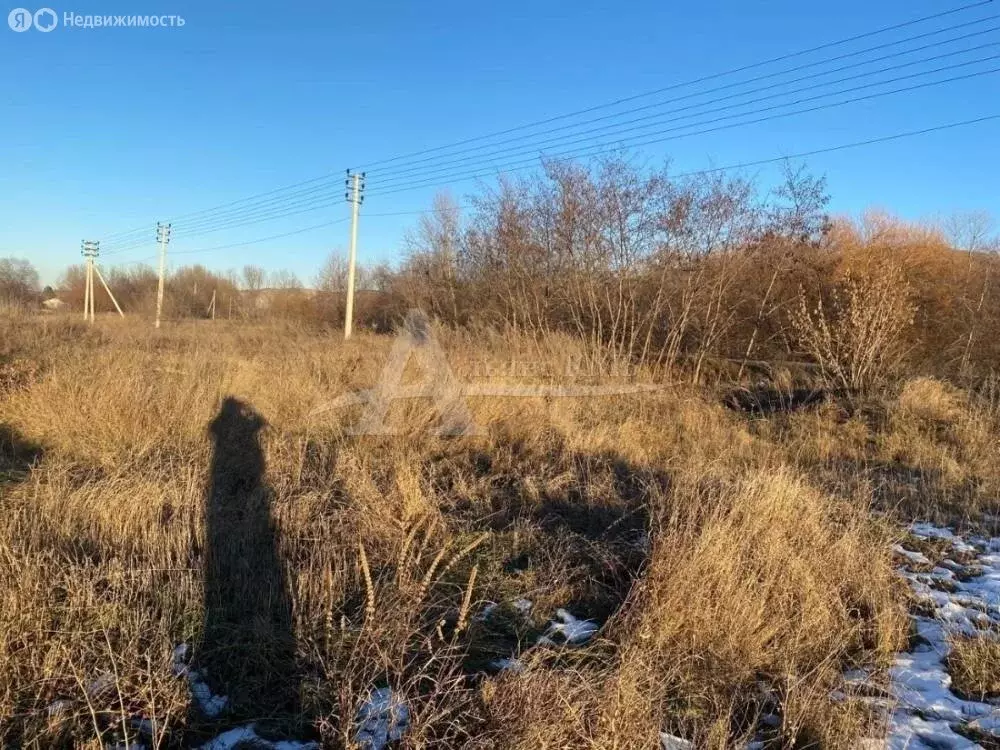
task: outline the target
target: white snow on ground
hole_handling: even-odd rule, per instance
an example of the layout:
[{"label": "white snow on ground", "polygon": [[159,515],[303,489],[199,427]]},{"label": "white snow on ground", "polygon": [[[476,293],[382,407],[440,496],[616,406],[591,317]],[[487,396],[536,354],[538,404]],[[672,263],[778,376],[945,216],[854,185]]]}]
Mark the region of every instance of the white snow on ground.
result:
[{"label": "white snow on ground", "polygon": [[200,750],[231,750],[243,743],[257,750],[318,750],[318,743],[312,742],[280,741],[269,741],[256,734],[255,725],[251,724],[246,726],[235,728],[221,734],[212,740],[200,746]]},{"label": "white snow on ground", "polygon": [[369,697],[359,710],[356,720],[355,742],[360,746],[361,750],[383,750],[389,743],[400,739],[409,725],[409,710],[405,703],[388,687],[383,687],[371,691]]},{"label": "white snow on ground", "polygon": [[199,671],[191,669],[187,663],[190,653],[189,644],[183,643],[174,648],[172,659],[172,671],[175,676],[186,676],[188,681],[192,696],[203,714],[208,718],[215,718],[221,714],[228,702],[228,697],[213,695],[210,688]]},{"label": "white snow on ground", "polygon": [[489,602],[483,607],[482,611],[473,617],[473,622],[485,622],[498,610],[500,605],[494,602]]},{"label": "white snow on ground", "polygon": [[524,663],[516,658],[503,657],[494,660],[489,664],[492,668],[498,671],[507,671],[515,673],[519,673],[523,671],[525,667]]},{"label": "white snow on ground", "polygon": [[579,644],[588,640],[600,629],[596,622],[589,620],[582,620],[575,617],[564,609],[559,608],[556,613],[556,618],[550,625],[544,636],[538,640],[540,644],[544,639],[550,642],[553,637],[560,634],[564,637],[566,643],[573,644]]},{"label": "white snow on ground", "polygon": [[[556,616],[549,624],[546,630],[535,642],[535,646],[557,646],[561,644],[578,645],[586,642],[598,632],[599,626],[595,621],[578,619],[563,608],[556,610]],[[497,671],[522,672],[525,667],[524,662],[513,656],[494,659],[490,663],[490,667]],[[511,603],[513,610],[522,617],[527,617],[533,607],[533,602],[520,597]],[[499,611],[501,605],[490,601],[474,619],[484,623]],[[559,641],[554,639],[559,635]]]},{"label": "white snow on ground", "polygon": [[[214,695],[198,670],[191,669],[188,663],[191,651],[190,646],[186,643],[181,643],[173,650],[171,671],[177,677],[187,677],[192,696],[203,714],[208,718],[215,718],[224,710],[228,702],[228,697]],[[261,750],[318,750],[319,746],[316,742],[280,741],[270,741],[257,734],[255,724],[234,728],[224,732],[200,746],[200,750],[230,750],[242,744]],[[143,734],[154,735],[155,725],[149,719],[142,719],[134,725]]]},{"label": "white snow on ground", "polygon": [[694,746],[692,742],[670,734],[663,732],[660,735],[660,742],[662,750],[693,750]]},{"label": "white snow on ground", "polygon": [[214,718],[220,715],[228,703],[228,697],[213,695],[210,688],[200,677],[200,673],[195,670],[190,670],[187,675],[192,695],[202,713],[208,718]]},{"label": "white snow on ground", "polygon": [[930,564],[929,560],[926,556],[919,552],[907,550],[899,544],[893,546],[893,551],[909,560],[911,563],[926,564]]},{"label": "white snow on ground", "polygon": [[[374,688],[358,712],[355,723],[355,741],[362,750],[384,750],[390,743],[401,739],[409,725],[410,717],[409,709],[405,702],[388,687]],[[175,648],[172,657],[172,671],[175,676],[184,676],[188,681],[192,696],[201,712],[208,718],[215,718],[224,711],[228,702],[228,697],[213,695],[202,674],[189,666],[190,646],[183,642]],[[254,724],[228,730],[201,746],[201,750],[230,750],[243,743],[267,750],[311,750],[318,747],[315,743],[305,743],[290,741],[273,742],[262,738],[256,733]],[[577,618],[564,609],[558,609],[545,634],[538,639],[537,645],[556,645],[554,637],[559,636],[564,643],[574,645],[584,643],[595,635],[599,628],[597,622]],[[493,665],[498,670],[522,671],[524,664],[514,657],[494,660]],[[664,734],[661,741],[665,750],[685,750],[691,747],[686,741]],[[522,598],[511,602],[512,610],[526,617],[533,607],[532,601]],[[485,621],[498,610],[499,605],[490,602],[476,618]]]},{"label": "white snow on ground", "polygon": [[[865,747],[889,750],[963,750],[982,747],[955,730],[964,728],[973,729],[1000,737],[1000,706],[961,699],[951,691],[951,678],[946,669],[950,635],[971,635],[993,638],[1000,636],[1000,538],[960,538],[951,530],[922,523],[913,525],[910,530],[914,537],[925,540],[942,540],[951,543],[950,555],[929,573],[910,570],[909,565],[931,565],[925,554],[898,546],[893,550],[906,561],[901,572],[928,613],[914,617],[917,635],[916,644],[910,652],[900,654],[890,670],[890,700],[875,698],[868,699],[871,704],[891,711],[888,736],[885,741],[866,740]],[[865,673],[855,672],[845,676],[846,683],[864,683]],[[956,562],[955,556],[974,562]]]}]

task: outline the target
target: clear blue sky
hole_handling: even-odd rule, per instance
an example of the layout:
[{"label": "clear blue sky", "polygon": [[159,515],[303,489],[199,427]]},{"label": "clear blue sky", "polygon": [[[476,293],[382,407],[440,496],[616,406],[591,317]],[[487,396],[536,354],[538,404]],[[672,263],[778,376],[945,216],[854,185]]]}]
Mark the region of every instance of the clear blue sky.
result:
[{"label": "clear blue sky", "polygon": [[[49,282],[69,263],[79,262],[79,241],[149,224],[171,217],[377,159],[470,137],[738,66],[960,5],[926,0],[843,0],[835,2],[705,0],[701,2],[509,0],[505,2],[305,2],[292,4],[179,0],[154,4],[85,0],[67,5],[51,0],[58,14],[179,14],[187,20],[183,29],[56,29],[50,33],[12,33],[3,22],[13,3],[0,11],[0,254],[30,258]],[[827,175],[835,212],[855,212],[874,204],[913,218],[981,208],[1000,215],[1000,120],[990,123],[808,159],[810,168]],[[1000,112],[1000,74],[651,147],[641,151],[655,161],[669,154],[680,171],[788,154]],[[224,269],[250,263],[293,270],[308,284],[326,253],[347,243],[347,223],[277,241],[172,260]],[[174,251],[252,240],[346,216],[347,205],[337,200],[322,210],[173,243]],[[360,253],[363,262],[398,258],[400,234],[416,217],[361,218]],[[436,189],[369,198],[362,214],[427,208]],[[997,3],[919,29],[1000,13]],[[153,245],[118,255],[116,261],[156,255]],[[459,199],[475,185],[463,182],[449,189]],[[999,41],[997,33],[967,44]],[[774,169],[758,170],[765,181]]]}]

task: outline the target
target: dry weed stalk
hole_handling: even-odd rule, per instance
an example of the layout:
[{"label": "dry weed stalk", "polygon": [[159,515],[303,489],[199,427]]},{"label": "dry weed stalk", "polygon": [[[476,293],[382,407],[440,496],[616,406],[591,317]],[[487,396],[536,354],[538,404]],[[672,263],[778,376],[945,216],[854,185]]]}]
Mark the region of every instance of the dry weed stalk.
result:
[{"label": "dry weed stalk", "polygon": [[468,623],[468,617],[470,609],[474,587],[478,571],[478,565],[473,567],[468,580],[462,602],[457,623],[455,629],[455,637],[464,631]]},{"label": "dry weed stalk", "polygon": [[358,545],[360,561],[365,584],[366,596],[365,621],[369,624],[374,622],[376,607],[376,601],[375,588],[372,579],[364,544],[360,541]]}]

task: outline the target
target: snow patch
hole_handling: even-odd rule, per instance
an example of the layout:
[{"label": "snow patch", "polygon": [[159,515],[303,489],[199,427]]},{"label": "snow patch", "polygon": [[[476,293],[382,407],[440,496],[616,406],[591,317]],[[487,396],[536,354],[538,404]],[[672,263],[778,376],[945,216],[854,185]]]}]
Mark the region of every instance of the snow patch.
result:
[{"label": "snow patch", "polygon": [[196,670],[187,670],[187,677],[192,696],[203,714],[208,718],[217,718],[225,708],[228,702],[228,696],[213,695],[209,686],[202,678],[200,672]]},{"label": "snow patch", "polygon": [[[519,598],[510,603],[510,606],[513,611],[522,617],[527,617],[533,606],[533,602],[524,598]],[[500,603],[490,602],[483,607],[482,611],[473,618],[475,621],[484,622],[500,611],[502,606]]]},{"label": "snow patch", "polygon": [[401,739],[409,724],[409,708],[388,686],[372,690],[369,697],[359,710],[356,719],[355,741],[362,750],[382,750],[391,742]]},{"label": "snow patch", "polygon": [[171,671],[176,677],[185,676],[188,681],[191,694],[203,715],[208,718],[217,718],[224,710],[228,702],[228,697],[214,695],[204,678],[203,673],[197,670],[191,669],[188,663],[191,653],[190,644],[182,643],[173,649]]},{"label": "snow patch", "polygon": [[494,660],[489,664],[492,668],[498,671],[507,671],[515,673],[520,673],[524,671],[525,667],[524,663],[516,658],[503,657]]},{"label": "snow patch", "polygon": [[911,563],[930,565],[930,561],[926,556],[919,552],[905,549],[902,545],[897,544],[893,546],[893,551],[897,554],[907,559]]},{"label": "snow patch", "polygon": [[556,619],[551,623],[543,636],[539,639],[539,643],[555,644],[553,637],[560,634],[568,644],[581,644],[593,637],[599,629],[599,625],[591,620],[582,620],[575,617],[566,610],[559,608],[556,613]]},{"label": "snow patch", "polygon": [[692,742],[670,734],[661,731],[660,738],[660,743],[662,750],[693,750],[694,746]]},{"label": "snow patch", "polygon": [[[946,558],[929,573],[909,571],[908,564],[927,565],[931,562],[921,553],[896,546],[893,551],[908,561],[900,571],[919,601],[925,605],[928,614],[913,617],[916,627],[915,646],[908,652],[899,654],[890,670],[891,701],[881,698],[864,699],[874,708],[882,708],[889,713],[889,730],[886,740],[865,740],[863,747],[890,750],[969,750],[982,747],[956,730],[965,728],[1000,737],[1000,708],[992,704],[962,699],[953,693],[946,663],[950,649],[949,638],[958,635],[997,638],[1000,631],[1000,539],[962,538],[952,530],[925,523],[911,525],[910,533],[919,539],[947,541],[951,547],[949,554],[974,559],[974,563],[964,564]],[[845,675],[846,684],[864,682],[866,674],[854,672]]]},{"label": "snow patch", "polygon": [[254,723],[245,726],[232,729],[219,735],[215,738],[200,746],[200,750],[231,750],[244,743],[256,750],[318,750],[319,746],[317,742],[277,741],[270,741],[258,736]]}]

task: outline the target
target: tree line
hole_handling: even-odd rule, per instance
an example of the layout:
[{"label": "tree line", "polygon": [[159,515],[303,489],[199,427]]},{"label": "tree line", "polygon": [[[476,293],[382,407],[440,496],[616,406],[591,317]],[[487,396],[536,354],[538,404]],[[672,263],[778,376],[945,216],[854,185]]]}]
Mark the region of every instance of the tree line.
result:
[{"label": "tree line", "polygon": [[[1000,246],[989,216],[979,213],[959,215],[934,225],[905,222],[874,210],[856,219],[831,218],[825,181],[789,164],[777,185],[719,172],[674,178],[668,167],[647,168],[624,156],[582,163],[548,162],[534,175],[481,188],[464,208],[442,195],[406,237],[400,263],[359,269],[357,326],[388,331],[412,307],[420,307],[447,326],[498,329],[528,336],[564,333],[582,339],[594,367],[683,367],[695,380],[722,369],[740,378],[785,363],[805,363],[844,389],[870,388],[905,370],[963,379],[988,377],[1000,367],[1000,294],[996,293]],[[168,318],[208,317],[213,294],[216,317],[285,319],[333,329],[343,324],[347,268],[343,254],[333,253],[307,289],[293,274],[251,266],[221,275],[198,265],[176,270],[167,281],[166,304]],[[120,302],[129,312],[150,315],[155,307],[157,276],[152,267],[109,268],[104,275]],[[26,262],[0,260],[0,297],[7,300],[37,296],[38,278]],[[83,267],[70,267],[59,282],[59,298],[78,309],[83,303]],[[111,302],[98,296],[99,310]]]}]

